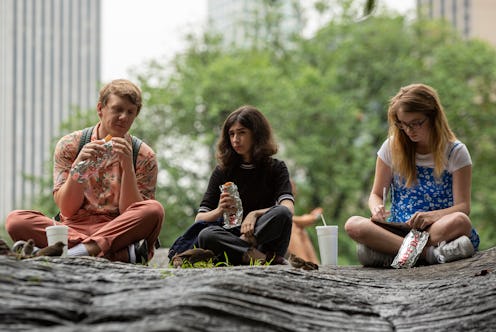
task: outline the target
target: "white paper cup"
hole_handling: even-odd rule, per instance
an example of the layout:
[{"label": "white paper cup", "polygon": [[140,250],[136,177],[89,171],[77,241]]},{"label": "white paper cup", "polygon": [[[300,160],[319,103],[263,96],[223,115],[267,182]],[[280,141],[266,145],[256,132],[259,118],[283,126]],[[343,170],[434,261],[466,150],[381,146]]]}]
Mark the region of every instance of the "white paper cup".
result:
[{"label": "white paper cup", "polygon": [[337,265],[338,253],[338,226],[334,225],[328,226],[316,226],[316,230],[318,238],[319,249],[320,251],[321,265]]},{"label": "white paper cup", "polygon": [[63,249],[62,257],[67,256],[68,236],[68,227],[64,225],[53,225],[55,226],[50,226],[46,227],[46,236],[47,234],[48,245],[52,245],[59,241],[63,242],[65,245]]}]

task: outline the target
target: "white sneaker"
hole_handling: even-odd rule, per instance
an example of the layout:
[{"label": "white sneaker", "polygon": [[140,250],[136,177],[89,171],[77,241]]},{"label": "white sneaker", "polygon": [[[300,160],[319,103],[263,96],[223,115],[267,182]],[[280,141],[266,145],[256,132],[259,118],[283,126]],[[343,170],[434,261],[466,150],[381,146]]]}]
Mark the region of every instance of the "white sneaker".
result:
[{"label": "white sneaker", "polygon": [[21,253],[23,248],[27,241],[19,240],[13,244],[12,249],[13,252],[19,254]]},{"label": "white sneaker", "polygon": [[375,251],[360,243],[357,243],[357,256],[359,261],[363,266],[370,267],[390,267],[394,259],[394,256],[379,252]]},{"label": "white sneaker", "polygon": [[434,248],[433,252],[437,259],[439,263],[445,263],[453,261],[470,257],[474,254],[475,250],[470,240],[467,236],[464,235],[452,241],[447,243],[444,240],[438,247]]}]

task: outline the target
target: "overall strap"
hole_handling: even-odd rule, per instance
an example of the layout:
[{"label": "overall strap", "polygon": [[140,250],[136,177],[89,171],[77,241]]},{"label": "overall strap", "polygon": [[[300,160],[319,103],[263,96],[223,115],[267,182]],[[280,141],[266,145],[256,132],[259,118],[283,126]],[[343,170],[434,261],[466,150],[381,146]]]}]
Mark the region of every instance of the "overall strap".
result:
[{"label": "overall strap", "polygon": [[454,151],[455,147],[459,145],[460,143],[459,141],[455,141],[453,145],[450,149],[448,153],[448,155],[447,159],[449,160],[451,156],[453,151]]}]

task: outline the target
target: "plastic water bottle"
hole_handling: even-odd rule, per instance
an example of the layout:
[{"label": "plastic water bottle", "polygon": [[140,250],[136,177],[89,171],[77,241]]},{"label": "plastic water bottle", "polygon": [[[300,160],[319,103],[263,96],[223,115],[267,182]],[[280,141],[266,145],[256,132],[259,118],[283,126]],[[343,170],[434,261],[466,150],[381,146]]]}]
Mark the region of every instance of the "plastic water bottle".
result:
[{"label": "plastic water bottle", "polygon": [[219,187],[222,192],[228,192],[235,201],[235,207],[229,211],[225,211],[223,215],[224,223],[223,227],[227,229],[241,225],[243,218],[243,209],[237,186],[232,182],[227,182]]}]

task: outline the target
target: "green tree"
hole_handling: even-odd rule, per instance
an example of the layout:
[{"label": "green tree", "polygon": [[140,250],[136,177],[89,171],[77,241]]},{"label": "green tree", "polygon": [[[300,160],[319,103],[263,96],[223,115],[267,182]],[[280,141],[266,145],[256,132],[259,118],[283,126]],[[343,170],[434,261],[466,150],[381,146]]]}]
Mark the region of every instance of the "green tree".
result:
[{"label": "green tree", "polygon": [[[318,1],[316,7],[320,16],[327,17],[332,10],[333,19],[308,39],[295,37],[290,44],[282,42],[277,32],[265,44],[259,39],[248,48],[223,47],[220,37],[207,33],[199,37],[188,36],[189,47],[169,63],[152,62],[135,75],[144,93],[144,109],[132,130],[156,150],[161,170],[156,198],[166,207],[166,218],[161,235],[162,245],[167,246],[191,224],[206,186],[210,171],[215,165],[215,144],[223,121],[228,113],[245,103],[255,105],[267,115],[275,131],[280,147],[278,157],[287,161],[292,176],[298,184],[297,214],[318,205],[324,207],[326,222],[340,226],[340,264],[356,264],[354,244],[343,231],[344,223],[349,216],[370,214],[366,204],[373,180],[376,153],[387,134],[387,108],[389,100],[401,86],[416,82],[423,82],[436,88],[446,109],[450,123],[458,137],[467,144],[474,161],[472,218],[482,237],[481,249],[495,245],[496,227],[491,222],[496,216],[495,208],[491,204],[495,197],[492,160],[496,135],[492,129],[496,105],[496,50],[484,42],[464,40],[446,24],[430,21],[412,21],[398,15],[379,11],[365,19],[360,19],[362,7],[354,7],[352,1]],[[270,31],[277,31],[277,15],[271,14]],[[315,242],[315,231],[309,230]]]},{"label": "green tree", "polygon": [[[149,74],[143,82],[165,82],[148,89],[151,98],[160,99],[162,110],[167,110],[166,122],[173,126],[173,135],[203,146],[207,152],[199,162],[210,169],[214,166],[213,150],[219,127],[227,113],[245,103],[254,104],[264,111],[272,123],[280,143],[280,157],[288,161],[291,172],[299,183],[300,191],[298,209],[305,210],[317,205],[325,207],[328,222],[342,226],[347,217],[354,214],[368,215],[366,203],[373,178],[376,151],[385,138],[387,130],[386,113],[388,101],[402,85],[418,82],[430,83],[438,89],[447,109],[451,124],[462,140],[473,150],[474,161],[478,160],[479,147],[471,146],[473,131],[488,118],[473,112],[475,107],[487,109],[489,115],[494,108],[494,100],[490,99],[494,84],[494,49],[483,43],[463,40],[449,27],[437,22],[411,22],[400,16],[380,14],[357,23],[352,14],[346,13],[341,18],[331,21],[312,38],[296,40],[289,49],[276,49],[272,46],[243,49],[236,48],[222,49],[220,41],[214,36],[206,35],[199,39],[192,39],[190,48],[175,59],[173,73],[167,76]],[[354,245],[341,230],[340,245],[343,262],[354,262]],[[494,212],[474,201],[473,219],[476,226],[487,226],[482,220]],[[204,185],[195,187],[196,204],[191,201],[196,208],[206,183],[191,181]],[[486,152],[492,148],[492,132],[486,130]],[[489,239],[494,239],[493,233],[486,231],[491,236],[484,239],[482,247],[490,245]],[[475,171],[484,174],[486,165],[477,164]],[[190,215],[180,219],[191,222],[194,215],[194,207]],[[198,172],[195,179],[208,178],[208,174]],[[474,175],[474,188],[478,187],[479,177]],[[175,223],[174,219],[167,219],[166,226]],[[464,122],[468,116],[472,124]]]}]

